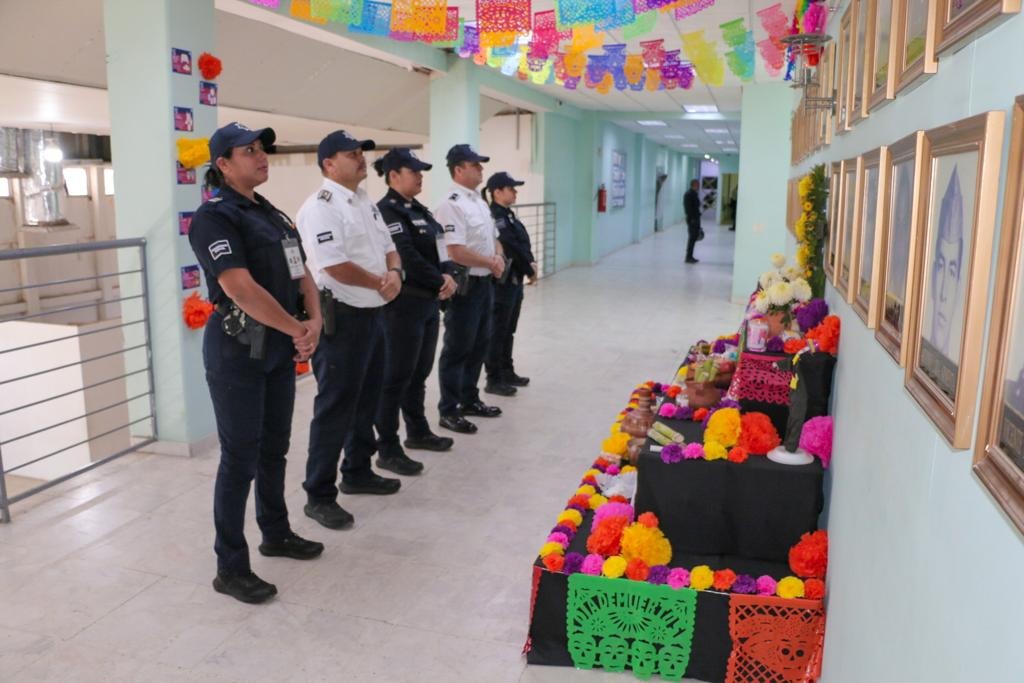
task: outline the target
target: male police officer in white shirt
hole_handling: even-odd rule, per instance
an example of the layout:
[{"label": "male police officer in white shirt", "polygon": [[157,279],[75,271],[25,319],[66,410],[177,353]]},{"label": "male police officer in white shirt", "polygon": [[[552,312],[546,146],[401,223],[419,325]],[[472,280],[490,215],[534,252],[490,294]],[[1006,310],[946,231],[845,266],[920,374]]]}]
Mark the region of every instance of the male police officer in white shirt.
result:
[{"label": "male police officer in white shirt", "polygon": [[465,419],[465,415],[496,417],[502,413],[499,408],[485,405],[480,399],[477,385],[490,339],[493,298],[492,276],[500,277],[505,266],[495,225],[489,208],[476,189],[483,180],[482,163],[490,159],[479,154],[468,143],[452,146],[447,155],[447,164],[453,183],[445,199],[433,213],[444,228],[446,245],[451,260],[468,269],[468,277],[448,303],[444,317],[445,330],[443,347],[439,364],[441,426],[457,432],[471,434],[477,431],[476,425]]},{"label": "male police officer in white shirt", "polygon": [[[384,365],[383,307],[400,292],[402,271],[399,257],[378,209],[359,185],[368,175],[363,151],[375,148],[373,140],[359,141],[344,131],[335,131],[319,142],[318,159],[324,178],[320,188],[305,201],[297,215],[297,224],[307,251],[309,267],[320,290],[328,289],[333,299],[334,324],[312,359],[318,386],[310,432],[309,452],[304,486],[309,500],[304,512],[325,527],[338,529],[350,526],[355,518],[336,503],[339,489],[344,493],[392,494],[400,489],[400,480],[381,477],[371,470],[370,460],[377,447],[373,430]],[[336,486],[338,462],[344,448],[340,485]]]}]

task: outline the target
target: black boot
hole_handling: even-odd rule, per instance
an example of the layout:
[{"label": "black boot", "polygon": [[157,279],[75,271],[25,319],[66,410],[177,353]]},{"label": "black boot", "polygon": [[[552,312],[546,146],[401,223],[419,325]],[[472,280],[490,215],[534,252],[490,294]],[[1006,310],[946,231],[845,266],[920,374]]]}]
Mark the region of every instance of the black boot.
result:
[{"label": "black boot", "polygon": [[243,573],[225,573],[219,572],[213,581],[213,587],[217,592],[227,595],[245,603],[254,604],[263,603],[277,594],[276,586],[261,579],[252,572],[248,571]]}]

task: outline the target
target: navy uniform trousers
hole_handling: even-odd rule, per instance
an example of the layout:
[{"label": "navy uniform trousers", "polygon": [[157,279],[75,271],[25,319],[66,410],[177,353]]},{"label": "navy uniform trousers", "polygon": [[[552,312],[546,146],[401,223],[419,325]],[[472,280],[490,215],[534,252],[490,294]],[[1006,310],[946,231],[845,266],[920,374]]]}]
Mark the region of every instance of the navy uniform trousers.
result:
[{"label": "navy uniform trousers", "polygon": [[467,405],[479,401],[478,383],[490,340],[493,299],[492,276],[470,276],[468,290],[465,294],[457,294],[448,300],[444,318],[445,328],[443,349],[439,361],[440,394],[439,411],[442,416],[457,414],[459,405]]},{"label": "navy uniform trousers", "polygon": [[215,551],[218,559],[218,570],[224,573],[246,573],[250,571],[248,547],[244,535],[244,519],[250,486],[255,478],[256,519],[265,541],[282,540],[290,531],[284,493],[286,458],[289,446],[295,390],[294,348],[290,339],[282,333],[268,329],[265,358],[261,360],[249,359],[250,348],[222,332],[222,315],[214,312],[204,330],[203,359],[221,446],[221,455],[214,490]]},{"label": "navy uniform trousers", "polygon": [[310,503],[330,502],[337,499],[337,472],[342,449],[345,455],[339,471],[346,481],[356,482],[372,473],[370,459],[376,451],[376,442],[373,431],[375,415],[379,399],[384,360],[382,307],[357,308],[335,300],[336,330],[332,336],[323,338],[315,351],[312,364],[318,387],[310,430],[310,438],[305,481],[303,485]]},{"label": "navy uniform trousers", "polygon": [[492,383],[504,383],[514,374],[513,350],[514,338],[524,296],[523,282],[494,283],[494,294],[493,332],[486,360],[487,380]]}]

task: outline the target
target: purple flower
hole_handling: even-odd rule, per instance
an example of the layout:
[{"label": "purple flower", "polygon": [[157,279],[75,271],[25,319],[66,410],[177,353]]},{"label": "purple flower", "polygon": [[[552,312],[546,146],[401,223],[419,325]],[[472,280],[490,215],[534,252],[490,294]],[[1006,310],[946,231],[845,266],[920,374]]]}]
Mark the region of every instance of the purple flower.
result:
[{"label": "purple flower", "polygon": [[810,300],[797,308],[795,312],[797,321],[802,332],[805,333],[819,325],[829,312],[827,303],[821,298]]},{"label": "purple flower", "polygon": [[561,533],[571,540],[575,534],[569,526],[563,525],[558,525],[552,529],[551,533]]},{"label": "purple flower", "polygon": [[714,342],[712,349],[713,354],[723,354],[726,350],[726,341],[723,339],[719,339]]},{"label": "purple flower", "polygon": [[784,349],[784,342],[780,336],[774,336],[767,341],[765,349],[767,353],[781,353]]},{"label": "purple flower", "polygon": [[584,556],[577,552],[569,552],[564,556],[563,572],[568,575],[580,572],[584,560]]},{"label": "purple flower", "polygon": [[582,505],[573,503],[575,504],[568,505],[566,509],[574,509],[578,510],[581,514],[587,511],[588,508]]},{"label": "purple flower", "polygon": [[[757,581],[752,576],[743,574],[737,576],[730,590],[735,593],[746,594],[753,594],[757,592]],[[568,556],[566,556],[566,566],[568,563]]]},{"label": "purple flower", "polygon": [[655,382],[653,387],[652,388],[652,392],[656,394],[659,394],[663,392],[663,387],[662,383],[658,382]]},{"label": "purple flower", "polygon": [[734,399],[725,398],[720,401],[717,407],[719,409],[727,408],[731,408],[740,409],[740,403]]},{"label": "purple flower", "polygon": [[683,406],[678,408],[674,419],[681,420],[688,420],[692,419],[693,414],[693,410],[688,406]]},{"label": "purple flower", "polygon": [[648,582],[657,585],[662,585],[667,583],[668,577],[670,571],[668,567],[664,565],[658,565],[650,567],[648,577]]},{"label": "purple flower", "polygon": [[680,462],[683,458],[683,449],[678,443],[670,443],[662,448],[661,454],[661,458],[664,463],[669,464]]}]

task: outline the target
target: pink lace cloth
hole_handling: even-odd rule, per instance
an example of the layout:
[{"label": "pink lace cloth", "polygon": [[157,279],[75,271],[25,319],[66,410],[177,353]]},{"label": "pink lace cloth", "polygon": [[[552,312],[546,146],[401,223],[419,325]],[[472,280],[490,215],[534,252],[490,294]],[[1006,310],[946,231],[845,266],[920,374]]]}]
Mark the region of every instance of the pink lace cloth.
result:
[{"label": "pink lace cloth", "polygon": [[781,405],[788,405],[790,400],[790,384],[793,372],[779,370],[775,365],[776,361],[787,358],[781,355],[745,352],[741,355],[728,395],[731,399],[757,401]]}]

